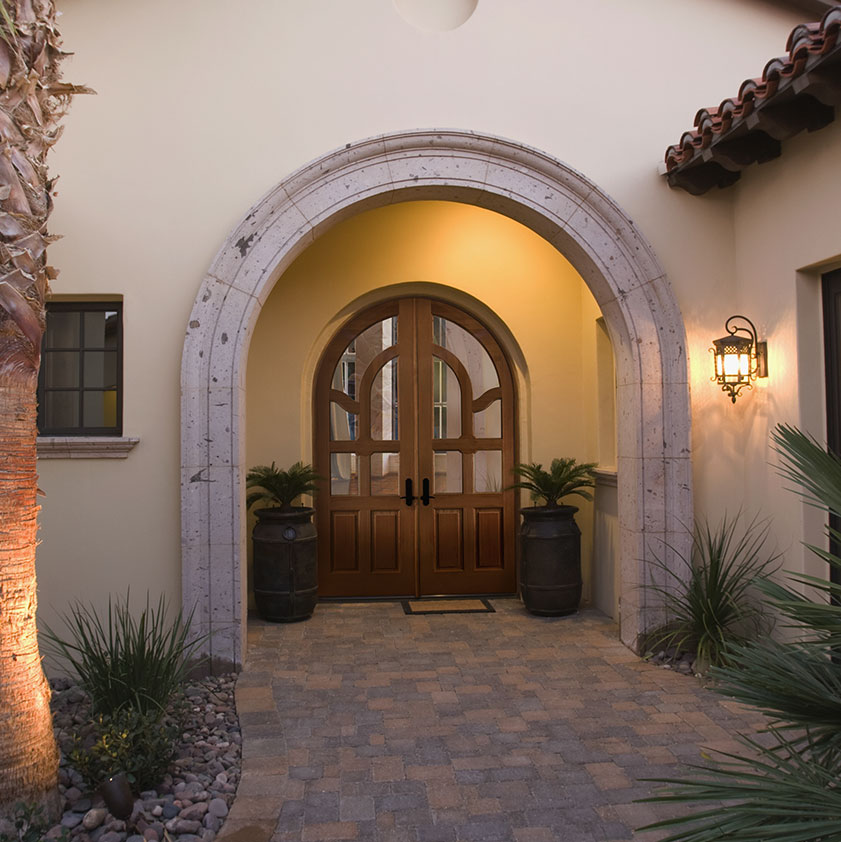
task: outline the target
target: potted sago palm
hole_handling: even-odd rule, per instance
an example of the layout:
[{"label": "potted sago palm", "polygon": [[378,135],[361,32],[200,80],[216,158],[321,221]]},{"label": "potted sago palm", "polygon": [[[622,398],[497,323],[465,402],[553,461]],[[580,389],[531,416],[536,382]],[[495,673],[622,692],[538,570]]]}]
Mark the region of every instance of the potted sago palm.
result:
[{"label": "potted sago palm", "polygon": [[562,499],[573,494],[589,500],[593,499],[588,489],[595,486],[594,473],[597,463],[577,464],[575,458],[560,458],[552,461],[549,471],[544,470],[540,463],[517,464],[512,471],[521,479],[510,487],[528,490],[536,505],[521,509],[523,520],[520,531],[520,594],[527,611],[540,616],[560,616],[578,611],[582,588],[581,571],[580,531],[575,521],[576,506],[560,504]]},{"label": "potted sago palm", "polygon": [[278,469],[273,461],[271,466],[260,465],[249,470],[246,476],[246,488],[252,490],[245,499],[248,509],[260,502],[268,503],[268,507],[255,509],[257,520],[252,533],[254,592],[258,612],[263,619],[278,622],[292,622],[309,618],[313,613],[317,599],[317,534],[312,519],[314,508],[292,505],[300,496],[316,494],[318,477],[312,466],[297,462],[287,470]]}]

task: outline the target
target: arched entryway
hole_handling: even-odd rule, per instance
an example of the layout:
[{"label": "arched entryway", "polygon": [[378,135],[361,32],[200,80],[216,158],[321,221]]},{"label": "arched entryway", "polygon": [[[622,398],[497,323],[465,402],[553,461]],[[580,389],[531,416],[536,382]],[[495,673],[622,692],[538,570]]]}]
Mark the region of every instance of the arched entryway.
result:
[{"label": "arched entryway", "polygon": [[668,563],[672,553],[688,551],[684,524],[692,522],[691,466],[689,459],[689,408],[684,329],[674,295],[650,247],[620,209],[596,185],[548,155],[510,141],[457,131],[415,131],[368,139],[329,154],[290,176],[256,204],[223,245],[198,293],[189,321],[182,362],[182,561],[184,606],[196,606],[196,626],[215,632],[208,645],[215,667],[224,668],[243,661],[245,524],[243,500],[245,365],[252,331],[264,301],[279,277],[301,251],[327,228],[363,210],[391,203],[420,199],[442,199],[483,206],[509,216],[534,230],[566,256],[585,280],[600,307],[613,344],[617,374],[621,610],[620,633],[626,645],[636,646],[639,635],[655,621],[657,606],[648,605],[641,586],[652,554]]},{"label": "arched entryway", "polygon": [[490,331],[472,315],[443,301],[418,296],[389,300],[356,314],[339,330],[325,349],[317,372],[314,407],[315,470],[328,481],[317,507],[319,542],[319,594],[326,596],[356,597],[512,593],[516,590],[515,495],[509,484],[515,462],[515,401],[513,376],[502,348]]}]

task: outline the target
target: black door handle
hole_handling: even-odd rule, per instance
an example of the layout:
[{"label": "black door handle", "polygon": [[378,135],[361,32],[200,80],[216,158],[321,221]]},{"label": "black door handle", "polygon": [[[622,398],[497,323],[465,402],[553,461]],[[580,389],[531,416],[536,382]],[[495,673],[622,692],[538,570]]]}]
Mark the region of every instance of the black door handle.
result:
[{"label": "black door handle", "polygon": [[413,484],[411,478],[407,478],[405,481],[405,495],[399,498],[405,500],[407,506],[411,506],[413,503],[415,498],[413,494]]},{"label": "black door handle", "polygon": [[424,506],[429,505],[429,500],[434,499],[434,495],[430,495],[430,481],[428,478],[424,478],[422,484],[422,495],[421,499]]}]

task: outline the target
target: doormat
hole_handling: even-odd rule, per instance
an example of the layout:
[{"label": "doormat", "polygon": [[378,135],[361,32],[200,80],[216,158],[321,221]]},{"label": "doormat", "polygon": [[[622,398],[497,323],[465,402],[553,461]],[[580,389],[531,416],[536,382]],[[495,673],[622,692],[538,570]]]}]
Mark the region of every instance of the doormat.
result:
[{"label": "doormat", "polygon": [[426,599],[402,600],[401,602],[405,615],[452,614],[489,613],[496,613],[494,609],[487,599],[481,598],[468,598],[464,599]]}]

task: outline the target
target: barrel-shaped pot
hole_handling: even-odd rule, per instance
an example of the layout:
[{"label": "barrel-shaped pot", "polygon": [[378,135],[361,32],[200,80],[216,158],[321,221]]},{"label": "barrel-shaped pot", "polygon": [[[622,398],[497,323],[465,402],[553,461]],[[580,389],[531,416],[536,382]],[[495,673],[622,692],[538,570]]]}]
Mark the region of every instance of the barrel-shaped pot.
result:
[{"label": "barrel-shaped pot", "polygon": [[530,507],[521,510],[523,521],[520,531],[520,593],[525,607],[533,614],[544,616],[561,616],[574,613],[578,610],[582,588],[580,554],[580,531],[573,517],[578,510],[576,506],[562,505],[553,507]]},{"label": "barrel-shaped pot", "polygon": [[258,612],[263,619],[275,622],[293,622],[309,618],[313,613],[317,599],[317,573],[316,528],[312,522],[313,508],[298,507],[291,510],[269,508],[256,510],[257,522],[252,532],[254,593]]}]

